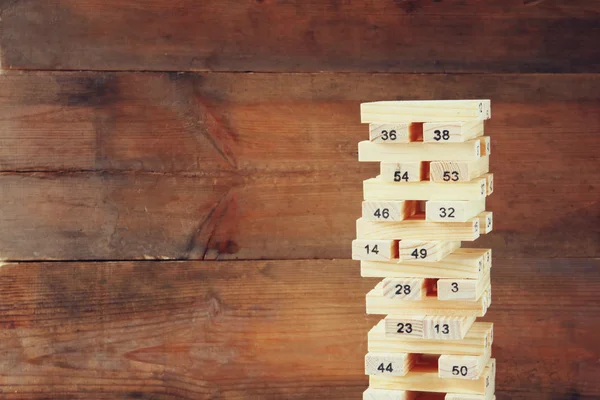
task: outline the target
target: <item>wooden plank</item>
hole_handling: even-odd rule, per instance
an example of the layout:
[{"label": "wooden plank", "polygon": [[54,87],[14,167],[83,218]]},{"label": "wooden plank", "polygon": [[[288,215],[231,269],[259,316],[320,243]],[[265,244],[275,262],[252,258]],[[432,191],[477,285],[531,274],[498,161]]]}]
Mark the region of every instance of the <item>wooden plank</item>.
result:
[{"label": "wooden plank", "polygon": [[380,389],[368,388],[363,394],[363,400],[414,400],[420,395],[416,392],[407,391],[399,390],[392,390]]},{"label": "wooden plank", "polygon": [[490,196],[493,192],[494,184],[493,186],[494,178],[493,173],[487,173],[489,174],[485,174],[484,176],[486,180],[486,196]]},{"label": "wooden plank", "polygon": [[490,361],[491,353],[489,350],[486,354],[475,356],[453,355],[441,355],[438,360],[438,376],[441,378],[469,379],[470,380],[479,378]]},{"label": "wooden plank", "polygon": [[484,121],[475,121],[464,122],[466,121],[442,122],[429,122],[423,124],[423,141],[426,142],[442,143],[449,142],[464,142],[483,135],[484,131]]},{"label": "wooden plank", "polygon": [[362,141],[358,143],[358,157],[360,162],[416,162],[442,160],[471,161],[475,161],[481,157],[481,141],[476,138],[467,142],[442,144],[440,143],[429,143],[419,142],[403,143],[391,145],[383,143],[374,143],[370,141]]},{"label": "wooden plank", "polygon": [[362,218],[366,220],[377,221],[401,221],[415,214],[418,210],[418,206],[417,201],[405,200],[396,201],[393,200],[389,201],[362,201]]},{"label": "wooden plank", "polygon": [[480,317],[484,316],[487,310],[487,304],[484,296],[474,302],[454,301],[441,301],[436,298],[429,297],[417,302],[405,302],[392,300],[383,296],[383,287],[380,282],[376,287],[367,293],[366,298],[366,306],[367,314],[390,314],[408,316],[431,315],[459,316]]},{"label": "wooden plank", "polygon": [[385,278],[382,282],[383,295],[388,298],[398,300],[422,300],[427,294],[426,279],[412,278]]},{"label": "wooden plank", "polygon": [[400,185],[393,183],[386,182],[378,177],[368,179],[363,182],[364,199],[367,200],[460,200],[480,200],[485,198],[486,194],[486,182],[485,178],[481,178],[465,183],[459,183],[452,185],[441,183],[426,181],[408,183]]},{"label": "wooden plank", "polygon": [[484,199],[467,201],[463,200],[446,200],[442,201],[438,200],[430,200],[425,203],[425,208],[426,220],[437,222],[464,222],[476,216],[485,211],[486,200]]},{"label": "wooden plank", "polygon": [[408,261],[439,262],[456,250],[461,247],[461,241],[427,241],[405,240],[404,239],[399,241],[399,260],[403,262]]},{"label": "wooden plank", "polygon": [[475,241],[479,236],[479,218],[477,217],[462,223],[458,222],[442,222],[444,223],[426,221],[424,214],[418,214],[410,218],[400,222],[381,222],[364,220],[361,218],[356,221],[356,230],[357,238],[362,239],[426,240],[443,241]]},{"label": "wooden plank", "polygon": [[[440,300],[453,300],[474,301],[480,298],[483,294],[486,288],[490,287],[490,274],[486,271],[486,275],[479,279],[439,279],[437,282],[437,298]],[[488,297],[488,308],[490,304]]]},{"label": "wooden plank", "polygon": [[430,163],[430,179],[435,182],[467,182],[479,177],[489,172],[489,156],[485,155],[474,161],[436,161]]},{"label": "wooden plank", "polygon": [[380,165],[380,178],[386,182],[395,182],[399,183],[406,182],[416,182],[427,179],[428,175],[426,170],[427,166],[426,163],[418,162],[382,162]]},{"label": "wooden plank", "polygon": [[376,143],[406,143],[420,139],[422,139],[423,133],[423,124],[417,123],[406,123],[402,124],[369,124],[369,141]]},{"label": "wooden plank", "polygon": [[370,387],[382,389],[391,389],[410,390],[430,392],[456,392],[470,394],[484,394],[495,391],[491,377],[491,369],[489,363],[480,378],[474,380],[454,379],[442,379],[437,376],[437,366],[417,365],[406,375],[402,377],[376,376],[370,376],[369,381]]},{"label": "wooden plank", "polygon": [[368,352],[365,357],[365,375],[405,376],[414,365],[417,358],[415,354],[399,353],[378,353]]},{"label": "wooden plank", "polygon": [[490,253],[488,249],[479,249],[459,248],[439,262],[433,263],[426,263],[418,261],[386,262],[381,262],[361,261],[361,276],[366,277],[385,277],[408,278],[416,277],[421,278],[453,278],[476,279],[482,277],[484,272],[487,258]]},{"label": "wooden plank", "polygon": [[[191,400],[220,394],[226,399],[253,396],[260,399],[359,398],[367,386],[362,357],[368,352],[365,334],[379,319],[364,316],[364,294],[373,283],[358,276],[355,262],[348,260],[251,261],[193,262],[166,261],[6,263],[0,268],[0,304],[2,397],[11,400],[30,400],[43,398],[107,399],[138,397]],[[596,259],[506,259],[494,258],[494,304],[486,318],[495,322],[494,353],[498,360],[498,397],[536,400],[576,392],[587,400],[600,395],[599,367],[592,354],[597,342],[598,307],[595,300],[600,289],[600,261]],[[408,349],[390,347],[381,351],[412,352]],[[569,359],[564,357],[565,348],[569,348]]]},{"label": "wooden plank", "polygon": [[597,72],[600,53],[596,46],[599,33],[595,18],[600,11],[596,3],[582,0],[534,5],[515,0],[490,2],[484,7],[474,0],[453,4],[375,1],[367,3],[267,3],[255,2],[227,4],[216,1],[196,2],[184,1],[175,9],[170,1],[159,0],[148,3],[124,3],[114,0],[104,2],[63,0],[55,4],[19,1],[8,3],[4,10],[1,61],[4,69],[128,70],[223,71],[369,71],[423,73],[472,72]]},{"label": "wooden plank", "polygon": [[404,101],[381,101],[361,103],[361,123],[373,123],[377,122],[382,123],[419,122],[435,122],[485,120],[491,118],[491,104],[490,100],[480,99],[482,100],[446,100]]},{"label": "wooden plank", "polygon": [[352,243],[352,260],[362,260],[383,261],[397,259],[399,258],[398,241],[392,240],[356,239]]},{"label": "wooden plank", "polygon": [[482,234],[486,234],[491,232],[493,228],[493,214],[491,211],[481,212],[478,216],[480,228]]}]

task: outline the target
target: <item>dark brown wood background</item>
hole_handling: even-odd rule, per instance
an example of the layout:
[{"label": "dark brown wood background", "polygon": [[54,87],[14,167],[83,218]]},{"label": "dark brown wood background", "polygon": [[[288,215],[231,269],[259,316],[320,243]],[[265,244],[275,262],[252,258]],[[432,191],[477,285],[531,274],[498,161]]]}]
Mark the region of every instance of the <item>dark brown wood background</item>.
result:
[{"label": "dark brown wood background", "polygon": [[360,278],[358,263],[349,260],[355,220],[360,215],[361,181],[377,174],[377,165],[357,163],[357,142],[367,137],[367,128],[359,124],[359,103],[384,99],[492,98],[492,120],[485,126],[492,139],[495,192],[487,204],[494,213],[495,231],[474,244],[494,248],[493,305],[486,319],[496,323],[494,349],[498,362],[498,399],[600,399],[600,2],[592,0],[413,0],[327,1],[226,0],[0,0],[0,239],[0,346],[0,399],[358,399],[368,383],[363,370],[367,331],[378,319],[365,316],[364,295],[377,281]]}]

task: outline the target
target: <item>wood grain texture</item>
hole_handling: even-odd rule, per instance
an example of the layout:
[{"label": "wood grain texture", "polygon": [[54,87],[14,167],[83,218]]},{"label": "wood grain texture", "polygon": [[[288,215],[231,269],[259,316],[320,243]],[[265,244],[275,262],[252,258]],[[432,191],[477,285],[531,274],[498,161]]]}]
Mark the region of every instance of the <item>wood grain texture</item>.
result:
[{"label": "wood grain texture", "polygon": [[143,257],[176,259],[349,258],[355,218],[360,217],[361,181],[377,175],[377,163],[357,163],[357,142],[368,137],[368,126],[359,123],[359,102],[384,98],[468,98],[493,97],[494,116],[485,129],[493,139],[495,155],[490,162],[496,178],[496,192],[487,201],[496,218],[495,232],[477,241],[475,246],[492,247],[497,255],[515,257],[596,257],[600,254],[598,201],[600,178],[595,168],[599,143],[600,75],[493,75],[277,74],[47,73],[8,73],[0,75],[0,171],[1,225],[0,258],[18,260],[61,259],[138,259]]},{"label": "wood grain texture", "polygon": [[62,0],[38,1],[13,0],[2,3],[1,61],[4,69],[130,70],[299,71],[461,72],[600,72],[600,26],[597,21],[600,8],[596,2],[583,0],[533,1],[511,0],[444,2],[420,0],[378,0],[367,2],[349,2],[312,0],[278,2],[270,0],[210,1],[179,0],[127,1]]},{"label": "wood grain texture", "polygon": [[[85,398],[197,399],[202,398],[243,399],[359,398],[366,385],[363,361],[366,350],[366,333],[377,319],[364,316],[364,295],[375,281],[359,277],[357,261],[298,260],[292,261],[188,262],[32,263],[6,264],[0,268],[0,353],[0,391],[2,399]],[[600,261],[587,259],[571,260],[496,260],[493,272],[495,302],[485,320],[495,321],[494,357],[504,361],[498,363],[497,384],[499,399],[597,398],[600,394],[600,384],[596,378],[600,372],[597,334],[599,317]]]}]

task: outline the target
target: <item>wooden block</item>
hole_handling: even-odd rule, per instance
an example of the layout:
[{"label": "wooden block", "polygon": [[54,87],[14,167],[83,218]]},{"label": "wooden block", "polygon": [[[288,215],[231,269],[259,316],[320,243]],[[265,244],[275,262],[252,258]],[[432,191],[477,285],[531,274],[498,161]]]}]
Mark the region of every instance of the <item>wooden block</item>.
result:
[{"label": "wooden block", "polygon": [[411,353],[381,353],[369,352],[365,357],[365,375],[372,375],[403,376],[414,366],[416,360],[416,355]]},{"label": "wooden block", "polygon": [[[460,251],[463,254],[474,254],[482,256],[483,266],[482,273],[489,272],[492,266],[492,249],[476,248],[468,248],[460,247],[462,248],[456,251]],[[477,279],[476,277],[471,279]]]},{"label": "wooden block", "polygon": [[394,389],[444,393],[451,392],[470,394],[485,394],[493,389],[494,383],[491,377],[491,368],[489,363],[485,368],[479,379],[469,380],[453,378],[447,379],[443,379],[438,376],[438,372],[437,365],[421,365],[417,364],[406,375],[401,377],[381,376],[370,376],[369,382],[371,387],[379,389]]},{"label": "wooden block", "polygon": [[423,124],[421,123],[403,123],[399,124],[369,124],[369,140],[375,143],[406,143],[418,140],[418,139],[422,138]]},{"label": "wooden block", "polygon": [[388,182],[404,183],[405,182],[417,182],[426,179],[427,174],[426,169],[428,164],[424,162],[382,162],[380,165],[380,176],[383,181]]},{"label": "wooden block", "polygon": [[384,143],[374,143],[370,141],[361,141],[358,145],[358,158],[360,162],[414,162],[444,160],[469,161],[476,160],[481,157],[481,140],[477,138],[465,142],[457,143],[427,143],[421,142],[399,143],[392,146]]},{"label": "wooden block", "polygon": [[375,314],[400,315],[409,317],[413,316],[430,315],[463,316],[471,316],[480,317],[484,316],[487,309],[486,296],[483,296],[475,302],[455,301],[441,301],[434,297],[427,297],[417,302],[409,302],[397,301],[383,296],[383,285],[380,281],[377,286],[366,295],[366,306],[367,314]]},{"label": "wooden block", "polygon": [[382,320],[370,330],[368,334],[368,347],[369,351],[378,352],[396,352],[405,353],[438,354],[475,355],[482,355],[490,350],[493,340],[493,324],[486,322],[475,322],[468,331],[465,337],[460,340],[448,340],[426,339],[405,335],[400,335],[388,336],[385,332],[385,320]]},{"label": "wooden block", "polygon": [[486,234],[492,231],[493,227],[493,213],[490,211],[486,211],[481,213],[476,216],[479,218],[480,224],[480,233],[482,234]]},{"label": "wooden block", "polygon": [[490,100],[428,100],[424,101],[382,101],[363,103],[361,105],[361,123],[367,123],[430,122],[435,122],[485,120],[491,118],[491,107]]},{"label": "wooden block", "polygon": [[434,161],[430,163],[430,180],[436,182],[467,182],[479,177],[489,172],[489,156],[484,156],[472,161]]},{"label": "wooden block", "polygon": [[362,239],[383,239],[398,240],[402,239],[411,240],[415,239],[420,240],[427,239],[439,241],[475,241],[479,236],[479,220],[477,217],[464,222],[435,222],[425,221],[425,214],[418,214],[400,222],[382,222],[365,220],[361,218],[357,220],[356,225],[357,238]]},{"label": "wooden block", "polygon": [[491,393],[483,395],[467,394],[447,393],[443,400],[494,400],[497,398],[491,390],[490,392]]},{"label": "wooden block", "polygon": [[377,221],[401,221],[412,216],[417,212],[419,205],[417,201],[407,200],[390,200],[386,201],[362,201],[362,218],[366,220]]},{"label": "wooden block", "polygon": [[398,300],[420,300],[427,296],[426,280],[422,278],[385,278],[382,282],[383,295],[387,298]]},{"label": "wooden block", "polygon": [[487,156],[491,155],[491,138],[488,136],[484,136],[477,138],[480,140],[481,148],[481,156]]},{"label": "wooden block", "polygon": [[463,200],[431,200],[425,202],[425,213],[427,221],[438,222],[464,222],[479,215],[481,212],[485,211],[485,198],[469,201]]},{"label": "wooden block", "polygon": [[483,135],[484,133],[484,121],[473,121],[435,122],[423,123],[423,141],[426,142],[440,143],[453,142],[464,142]]},{"label": "wooden block", "polygon": [[400,316],[389,315],[384,319],[385,327],[385,332],[386,336],[408,336],[422,338],[424,337],[424,321],[425,317],[424,315]]},{"label": "wooden block", "polygon": [[379,177],[367,179],[363,183],[364,200],[402,200],[406,199],[415,200],[479,200],[486,198],[486,178],[478,178],[468,182],[450,185],[445,183],[426,181],[408,183],[401,185],[384,181]]},{"label": "wooden block", "polygon": [[410,391],[398,390],[380,389],[368,388],[363,394],[363,400],[416,400],[418,393]]},{"label": "wooden block", "polygon": [[[449,378],[464,379],[478,379],[484,371],[484,369],[490,360],[491,352],[489,351],[484,354],[476,356],[454,355],[441,355],[438,360],[438,377],[445,379]],[[494,376],[494,369],[492,368],[492,376]]]},{"label": "wooden block", "polygon": [[460,241],[429,241],[407,240],[399,240],[399,257],[400,261],[412,261],[435,262],[439,262],[462,245]]},{"label": "wooden block", "polygon": [[475,321],[475,317],[461,317],[442,315],[437,315],[435,316],[428,316],[424,319],[423,326],[423,337],[426,339],[449,340],[456,340],[463,339]]},{"label": "wooden block", "polygon": [[484,174],[482,177],[486,179],[486,196],[488,196],[492,194],[493,192],[493,183],[494,185],[493,173],[486,173],[488,174]]},{"label": "wooden block", "polygon": [[398,259],[398,242],[394,240],[357,239],[352,242],[352,260],[365,260],[382,261]]},{"label": "wooden block", "polygon": [[361,276],[366,277],[415,278],[437,278],[480,279],[483,275],[485,262],[491,252],[490,249],[459,248],[439,262],[431,263],[425,263],[417,261],[383,262],[361,261]]},{"label": "wooden block", "polygon": [[[437,282],[437,298],[440,300],[452,300],[475,301],[483,295],[485,290],[490,284],[490,275],[488,271],[482,279],[439,279]],[[487,304],[489,308],[489,300]]]}]

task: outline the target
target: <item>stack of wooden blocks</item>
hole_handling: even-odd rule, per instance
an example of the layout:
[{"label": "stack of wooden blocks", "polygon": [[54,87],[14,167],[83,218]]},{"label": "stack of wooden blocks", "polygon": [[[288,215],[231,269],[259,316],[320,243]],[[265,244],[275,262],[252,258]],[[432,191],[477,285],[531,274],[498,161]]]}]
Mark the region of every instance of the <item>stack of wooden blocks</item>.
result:
[{"label": "stack of wooden blocks", "polygon": [[366,374],[370,376],[370,384],[364,395],[364,400],[408,400],[417,398],[455,400],[490,400],[495,398],[495,361],[491,356],[493,323],[474,321],[484,315],[491,303],[490,269],[491,265],[491,249],[464,248],[461,242],[470,242],[492,230],[492,213],[485,211],[486,198],[493,191],[493,176],[489,171],[490,140],[484,135],[484,121],[491,116],[490,100],[452,100],[448,101],[390,101],[361,104],[361,121],[369,124],[370,140],[359,143],[359,161],[381,162],[380,176],[363,181],[364,199],[361,218],[357,220],[357,238],[352,245],[353,259],[361,260],[361,276],[384,278],[366,297],[367,313],[387,315],[368,333],[368,353],[365,358]]}]

